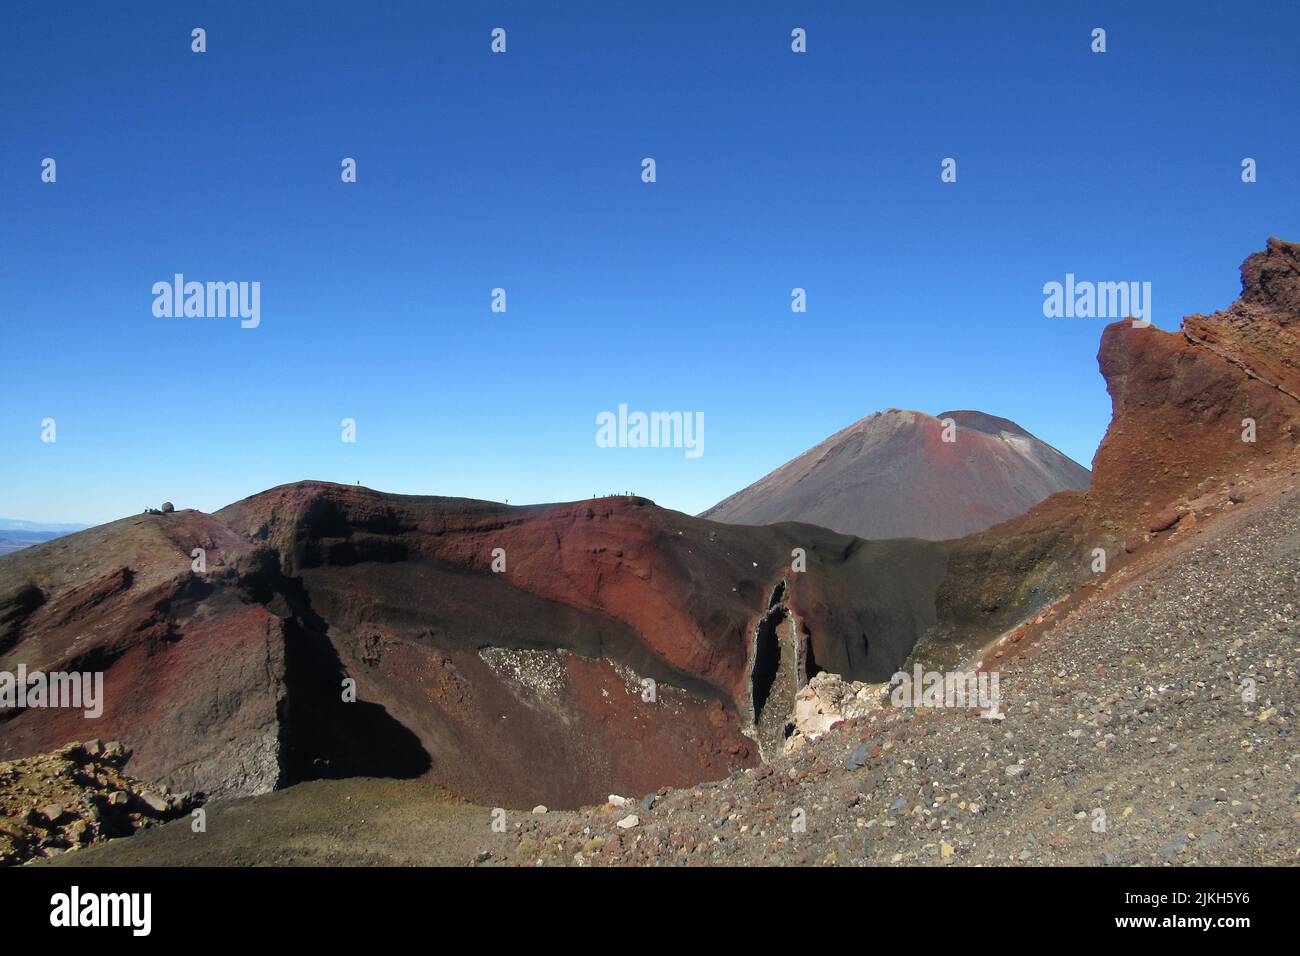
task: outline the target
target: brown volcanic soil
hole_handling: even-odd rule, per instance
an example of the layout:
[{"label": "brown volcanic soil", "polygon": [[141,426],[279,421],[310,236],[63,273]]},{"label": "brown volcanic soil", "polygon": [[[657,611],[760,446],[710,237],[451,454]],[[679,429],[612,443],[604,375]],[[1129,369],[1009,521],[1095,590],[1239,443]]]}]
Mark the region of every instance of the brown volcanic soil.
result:
[{"label": "brown volcanic soil", "polygon": [[[983,530],[1022,513],[1055,492],[1088,488],[1089,471],[1008,420],[975,411],[951,411],[932,416],[919,412],[891,409],[863,418],[700,515],[721,522],[754,525],[796,520],[871,539],[912,537],[934,540],[952,539]],[[955,423],[954,441],[943,441],[945,419]]]},{"label": "brown volcanic soil", "polygon": [[207,832],[194,833],[188,820],[146,830],[127,840],[115,840],[50,860],[38,860],[28,865],[79,866],[447,866],[471,864],[484,851],[504,852],[515,826],[529,815],[526,811],[506,811],[507,833],[493,832],[491,810],[468,804],[423,781],[360,777],[343,780],[320,780],[303,783],[272,793],[217,802],[207,806]]}]

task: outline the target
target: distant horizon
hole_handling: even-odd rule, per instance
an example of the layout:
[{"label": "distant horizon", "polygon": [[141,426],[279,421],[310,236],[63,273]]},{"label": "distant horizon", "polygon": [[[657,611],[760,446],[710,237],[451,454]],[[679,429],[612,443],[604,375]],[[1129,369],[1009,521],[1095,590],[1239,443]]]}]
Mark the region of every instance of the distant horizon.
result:
[{"label": "distant horizon", "polygon": [[0,531],[55,532],[66,532],[70,533],[80,530],[84,530],[95,525],[81,522],[46,522],[23,519],[0,517]]},{"label": "distant horizon", "polygon": [[[191,509],[210,514],[234,503],[275,488],[307,482],[317,482],[349,486],[357,486],[380,493],[470,499],[514,506],[557,504],[580,501],[595,497],[616,496],[625,492],[608,492],[535,501],[509,501],[482,497],[478,495],[437,492],[397,491],[362,481],[344,481],[314,476],[307,476],[276,483],[235,497],[221,504],[205,508],[171,501],[179,510]],[[62,531],[72,533],[142,513],[146,507],[158,507],[161,502],[143,504],[139,510],[92,522],[43,521],[26,518],[21,519],[0,517],[0,530]],[[867,414],[808,445],[802,454],[834,435],[874,415],[894,410],[918,413],[936,417],[943,413],[889,406]],[[655,495],[636,489],[626,489],[626,493],[654,501],[657,506],[691,515],[696,515],[711,508],[716,502],[695,511],[686,511],[659,500]],[[1091,473],[1091,455],[1086,463],[1076,460],[1043,436],[1030,433],[1033,437],[1056,450]],[[1010,421],[1019,427],[1019,423],[1005,416],[973,408],[952,408],[945,412],[971,411]],[[731,494],[739,491],[785,464],[781,462],[736,489]]]}]

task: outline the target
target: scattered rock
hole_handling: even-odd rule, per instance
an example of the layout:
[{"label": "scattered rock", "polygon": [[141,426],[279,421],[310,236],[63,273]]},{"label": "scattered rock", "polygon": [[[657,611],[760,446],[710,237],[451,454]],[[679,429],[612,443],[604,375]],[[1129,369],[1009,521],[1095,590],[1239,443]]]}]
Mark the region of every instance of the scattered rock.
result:
[{"label": "scattered rock", "polygon": [[166,814],[171,808],[171,804],[167,799],[152,792],[146,792],[140,795],[141,801],[155,813],[160,814]]},{"label": "scattered rock", "polygon": [[[34,857],[57,855],[111,839],[130,836],[140,828],[176,818],[202,801],[202,794],[168,798],[164,787],[151,788],[122,772],[121,766],[129,752],[120,744],[105,745],[100,740],[68,743],[51,752],[0,762],[0,866],[21,864]],[[149,813],[132,812],[132,806],[147,806]]]},{"label": "scattered rock", "polygon": [[856,770],[865,765],[867,761],[869,751],[871,746],[869,742],[863,742],[845,759],[843,765],[845,769],[851,771]]},{"label": "scattered rock", "polygon": [[1184,849],[1186,844],[1186,836],[1180,836],[1171,842],[1160,847],[1157,852],[1161,857],[1170,862],[1175,862]]},{"label": "scattered rock", "polygon": [[887,685],[845,681],[840,676],[827,672],[818,672],[795,694],[794,729],[785,742],[785,752],[790,752],[818,739],[845,721],[857,719],[885,708]]}]

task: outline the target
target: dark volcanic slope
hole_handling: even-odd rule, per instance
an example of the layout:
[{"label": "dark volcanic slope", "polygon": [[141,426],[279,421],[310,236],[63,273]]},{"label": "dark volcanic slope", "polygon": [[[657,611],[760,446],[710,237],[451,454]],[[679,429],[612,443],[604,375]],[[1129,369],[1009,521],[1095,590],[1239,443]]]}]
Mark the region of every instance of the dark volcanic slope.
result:
[{"label": "dark volcanic slope", "polygon": [[[912,537],[935,540],[951,539],[982,530],[1021,514],[1056,491],[1085,489],[1089,483],[1088,471],[1008,420],[973,411],[950,411],[934,417],[918,412],[892,409],[865,417],[702,514],[702,518],[747,525],[799,520],[867,538]],[[955,422],[954,442],[943,442],[944,418]]]},{"label": "dark volcanic slope", "polygon": [[[743,528],[713,524],[627,497],[521,508],[471,500],[390,495],[355,487],[305,482],[270,490],[208,516],[194,511],[133,517],[26,550],[0,560],[0,669],[105,670],[107,701],[103,718],[88,722],[79,711],[28,710],[0,722],[0,757],[40,752],[77,738],[121,739],[135,750],[131,772],[185,790],[244,795],[319,776],[424,776],[480,803],[559,806],[712,778],[759,759],[758,741],[778,741],[798,686],[816,667],[884,680],[933,621],[935,595],[947,563],[942,548],[922,542],[867,542],[810,526]],[[206,548],[207,571],[191,570],[191,551]],[[357,701],[343,701],[344,679],[356,681]],[[806,552],[807,571],[791,570],[796,548]],[[658,682],[652,700],[643,699],[644,679]],[[492,570],[498,548],[506,569]]]}]

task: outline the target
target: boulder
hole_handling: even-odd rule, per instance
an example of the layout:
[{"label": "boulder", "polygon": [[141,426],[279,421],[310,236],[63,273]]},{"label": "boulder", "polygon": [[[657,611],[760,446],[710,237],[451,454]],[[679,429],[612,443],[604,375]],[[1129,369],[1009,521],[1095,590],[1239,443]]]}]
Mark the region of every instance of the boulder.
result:
[{"label": "boulder", "polygon": [[798,691],[795,698],[794,729],[785,742],[785,752],[791,752],[817,739],[843,721],[857,719],[880,710],[887,704],[888,684],[870,684],[858,681],[846,681],[838,675],[822,671],[814,675],[805,686]]}]

